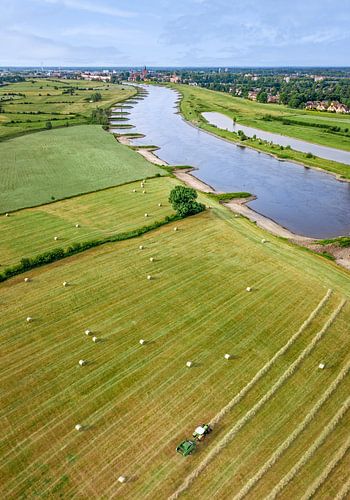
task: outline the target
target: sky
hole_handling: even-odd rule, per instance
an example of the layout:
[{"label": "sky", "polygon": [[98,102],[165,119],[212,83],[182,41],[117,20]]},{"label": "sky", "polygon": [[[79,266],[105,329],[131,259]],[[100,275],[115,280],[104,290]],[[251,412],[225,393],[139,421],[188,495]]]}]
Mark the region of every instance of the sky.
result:
[{"label": "sky", "polygon": [[0,66],[226,66],[350,66],[350,0],[79,0],[0,0]]}]

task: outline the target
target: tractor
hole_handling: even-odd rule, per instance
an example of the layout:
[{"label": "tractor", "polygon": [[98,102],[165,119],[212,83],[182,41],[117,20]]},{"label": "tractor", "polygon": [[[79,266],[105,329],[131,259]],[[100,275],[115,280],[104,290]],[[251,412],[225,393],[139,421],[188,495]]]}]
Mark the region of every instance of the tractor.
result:
[{"label": "tractor", "polygon": [[202,425],[197,427],[193,433],[193,438],[194,438],[198,441],[200,441],[204,439],[205,435],[209,434],[212,430],[212,429],[209,424],[202,424]]}]

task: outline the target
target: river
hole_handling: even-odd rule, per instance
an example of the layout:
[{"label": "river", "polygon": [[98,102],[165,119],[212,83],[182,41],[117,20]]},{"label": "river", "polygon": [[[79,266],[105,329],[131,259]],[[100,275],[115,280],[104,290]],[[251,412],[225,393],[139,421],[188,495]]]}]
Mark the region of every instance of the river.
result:
[{"label": "river", "polygon": [[[249,207],[297,234],[317,238],[327,238],[350,234],[350,183],[337,181],[334,176],[287,161],[281,161],[269,155],[225,141],[188,124],[177,111],[178,93],[165,87],[149,86],[147,96],[133,105],[129,110],[128,121],[121,122],[135,127],[124,132],[143,133],[145,138],[132,140],[135,145],[156,145],[160,147],[157,153],[159,157],[172,165],[188,165],[197,168],[196,176],[219,191],[229,192],[246,191],[258,196],[256,200],[249,202]],[[118,125],[113,119],[114,127]]]}]

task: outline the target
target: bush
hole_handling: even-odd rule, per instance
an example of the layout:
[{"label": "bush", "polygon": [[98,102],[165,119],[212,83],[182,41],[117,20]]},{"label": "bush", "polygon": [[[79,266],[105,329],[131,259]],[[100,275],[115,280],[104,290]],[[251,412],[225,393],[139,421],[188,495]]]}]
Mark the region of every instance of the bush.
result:
[{"label": "bush", "polygon": [[196,201],[195,201],[198,195],[195,189],[183,186],[175,186],[170,193],[169,201],[174,209],[180,217],[184,217],[196,214],[201,212],[205,210],[205,205]]}]

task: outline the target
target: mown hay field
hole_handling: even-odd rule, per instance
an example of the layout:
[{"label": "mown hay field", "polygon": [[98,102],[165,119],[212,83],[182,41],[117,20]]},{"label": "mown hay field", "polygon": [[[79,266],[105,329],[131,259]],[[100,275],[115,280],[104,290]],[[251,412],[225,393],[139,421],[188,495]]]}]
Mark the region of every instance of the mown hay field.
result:
[{"label": "mown hay field", "polygon": [[47,203],[55,199],[60,199],[117,185],[165,173],[162,169],[148,162],[141,156],[131,149],[117,142],[113,135],[105,131],[98,125],[83,125],[76,127],[45,131],[16,138],[0,143],[0,181],[2,188],[0,196],[0,213]]},{"label": "mown hay field", "polygon": [[[170,224],[136,239],[105,245],[1,283],[1,367],[3,419],[0,448],[3,498],[33,497],[128,498],[167,498],[181,488],[197,469],[201,471],[180,494],[193,498],[231,498],[241,490],[308,414],[335,380],[339,380],[315,416],[262,478],[248,492],[252,499],[271,492],[303,456],[343,406],[349,392],[349,376],[339,377],[349,364],[349,273],[324,260],[271,236],[264,245],[260,240],[267,235],[254,225],[215,205],[214,209],[177,223],[178,231]],[[344,411],[325,439],[281,492],[283,498],[295,498],[295,492],[302,496],[344,445],[344,438],[350,415]],[[294,336],[294,340],[232,409],[222,416],[205,442],[198,445],[195,455],[185,458],[175,452],[176,446],[200,424],[212,420]],[[345,454],[317,490],[316,498],[328,491],[335,495],[343,485],[349,457]],[[95,344],[83,331],[88,328],[102,341]],[[211,452],[214,457],[203,470],[201,464]],[[227,436],[241,423],[241,428],[228,440]],[[127,476],[125,485],[117,482],[120,475]],[[261,400],[273,387],[273,393],[261,404]],[[77,432],[74,425],[82,424],[85,430]],[[323,371],[317,367],[321,361],[327,365]],[[223,443],[220,453],[214,454],[218,444]],[[88,362],[83,368],[77,363],[82,359]],[[229,361],[223,359],[226,352],[233,356]],[[194,364],[189,370],[185,365],[190,359]],[[61,286],[64,279],[71,284],[67,287]]]},{"label": "mown hay field", "polygon": [[71,198],[29,209],[25,209],[11,213],[9,217],[0,216],[0,232],[1,236],[0,255],[0,263],[2,268],[18,263],[23,257],[31,257],[59,247],[66,248],[73,243],[86,241],[132,230],[152,223],[174,213],[168,201],[170,190],[179,182],[175,179],[167,177],[147,179],[144,190],[139,181]]},{"label": "mown hay field", "polygon": [[[29,132],[33,132],[44,129],[47,121],[51,121],[53,128],[86,123],[90,116],[92,110],[98,107],[108,108],[115,104],[135,95],[136,91],[133,87],[99,82],[92,82],[79,80],[31,79],[22,82],[6,85],[0,88],[0,103],[2,107],[2,113],[0,113],[0,140],[9,138]],[[90,97],[97,92],[101,94],[101,100],[94,102],[90,102]]]}]

